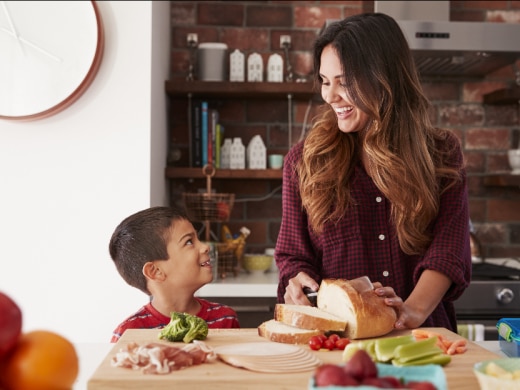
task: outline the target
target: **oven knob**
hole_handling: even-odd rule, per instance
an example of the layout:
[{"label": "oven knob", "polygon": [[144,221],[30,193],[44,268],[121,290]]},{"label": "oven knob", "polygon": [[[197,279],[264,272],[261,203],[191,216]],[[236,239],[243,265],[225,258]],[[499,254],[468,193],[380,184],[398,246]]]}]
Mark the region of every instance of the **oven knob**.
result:
[{"label": "oven knob", "polygon": [[508,304],[512,302],[514,298],[514,293],[511,289],[507,288],[502,288],[504,289],[499,290],[496,296],[497,300],[501,303]]}]

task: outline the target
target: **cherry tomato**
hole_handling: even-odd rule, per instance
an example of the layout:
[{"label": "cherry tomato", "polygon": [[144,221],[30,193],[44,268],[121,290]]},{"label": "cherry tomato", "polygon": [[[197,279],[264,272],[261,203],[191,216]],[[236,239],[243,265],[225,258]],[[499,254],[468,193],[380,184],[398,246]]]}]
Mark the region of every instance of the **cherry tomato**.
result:
[{"label": "cherry tomato", "polygon": [[329,339],[328,339],[323,342],[323,348],[330,350],[330,351],[335,349],[335,345],[333,341]]},{"label": "cherry tomato", "polygon": [[325,334],[321,334],[317,336],[321,341],[322,344],[326,339],[327,341],[327,336],[323,335]]},{"label": "cherry tomato", "polygon": [[316,350],[316,351],[321,349],[323,344],[322,340],[320,336],[312,336],[309,340],[309,346],[312,350]]},{"label": "cherry tomato", "polygon": [[22,315],[21,310],[17,304],[8,296],[0,291],[0,359],[8,353],[8,352],[14,348],[20,337],[22,328]]},{"label": "cherry tomato", "polygon": [[338,339],[339,341],[340,337],[338,334],[333,333],[329,335],[328,339],[334,343],[335,344]]},{"label": "cherry tomato", "polygon": [[335,343],[335,347],[340,350],[344,350],[346,346],[350,343],[350,340],[347,338],[339,338]]}]

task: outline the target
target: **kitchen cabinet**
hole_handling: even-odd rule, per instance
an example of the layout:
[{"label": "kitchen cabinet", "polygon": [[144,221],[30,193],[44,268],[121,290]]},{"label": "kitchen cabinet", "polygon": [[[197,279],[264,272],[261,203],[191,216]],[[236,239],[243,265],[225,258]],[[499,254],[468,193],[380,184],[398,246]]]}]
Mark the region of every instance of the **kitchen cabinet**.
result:
[{"label": "kitchen cabinet", "polygon": [[[165,81],[165,91],[170,98],[203,98],[223,100],[238,99],[270,99],[287,100],[289,115],[288,127],[292,127],[292,110],[293,100],[310,100],[316,95],[312,82],[229,82],[225,81],[219,82],[177,79]],[[240,179],[269,180],[282,178],[282,171],[270,169],[260,170],[253,170],[247,169],[241,170],[217,169],[213,179]],[[165,176],[169,179],[179,179],[204,178],[201,168],[169,166],[165,168]]]}]

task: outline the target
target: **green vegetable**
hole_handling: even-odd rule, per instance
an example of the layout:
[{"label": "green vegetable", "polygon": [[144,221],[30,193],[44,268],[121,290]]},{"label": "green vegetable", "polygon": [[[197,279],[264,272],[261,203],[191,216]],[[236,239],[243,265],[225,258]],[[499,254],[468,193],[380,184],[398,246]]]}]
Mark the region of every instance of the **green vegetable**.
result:
[{"label": "green vegetable", "polygon": [[431,337],[426,339],[407,344],[401,345],[395,348],[394,355],[394,360],[396,360],[400,363],[404,363],[428,357],[435,355],[441,354],[444,352],[436,345],[437,337]]},{"label": "green vegetable", "polygon": [[188,332],[184,335],[183,340],[185,343],[189,343],[194,340],[203,340],[207,337],[208,331],[208,326],[206,322],[200,318],[196,316],[190,315],[186,315],[186,321],[189,327]]},{"label": "green vegetable", "polygon": [[394,358],[397,347],[408,344],[415,343],[415,339],[413,335],[406,335],[404,336],[400,336],[377,339],[375,342],[375,352],[378,362],[381,362],[385,363],[390,361]]},{"label": "green vegetable", "polygon": [[451,362],[451,356],[443,353],[437,353],[439,354],[431,355],[426,357],[413,360],[409,360],[404,362],[397,359],[392,359],[392,364],[395,366],[415,366],[431,364],[439,365],[443,366]]},{"label": "green vegetable", "polygon": [[184,341],[185,343],[189,343],[196,339],[199,340],[203,340],[207,337],[208,331],[208,325],[204,320],[196,316],[191,315],[187,313],[172,312],[169,324],[160,331],[159,335],[159,339],[164,339],[170,341]]}]

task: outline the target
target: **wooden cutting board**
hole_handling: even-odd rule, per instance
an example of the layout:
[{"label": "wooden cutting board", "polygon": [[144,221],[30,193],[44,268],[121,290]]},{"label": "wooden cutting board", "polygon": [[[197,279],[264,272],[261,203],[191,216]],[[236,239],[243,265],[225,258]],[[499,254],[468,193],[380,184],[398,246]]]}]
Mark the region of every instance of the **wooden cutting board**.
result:
[{"label": "wooden cutting board", "polygon": [[[304,372],[278,373],[267,373],[250,371],[243,368],[238,368],[220,361],[190,367],[164,375],[145,375],[140,372],[122,368],[112,367],[110,361],[117,351],[130,342],[136,342],[140,344],[157,341],[159,330],[128,330],[103,360],[88,382],[87,390],[142,389],[152,389],[156,390],[177,388],[192,389],[211,388],[215,390],[223,389],[227,390],[234,389],[296,389],[300,390],[307,389],[309,380],[315,369]],[[474,390],[480,388],[473,372],[473,365],[480,361],[497,358],[498,356],[472,342],[468,342],[468,350],[463,354],[453,356],[451,361],[444,369],[447,379],[449,389],[466,390]],[[257,335],[257,328],[252,329],[211,329],[205,342],[210,346],[214,347],[242,343],[273,343]],[[338,364],[342,363],[342,351],[311,351],[321,362]],[[425,328],[439,333],[451,340],[461,339],[461,336],[442,328]],[[407,334],[411,331],[395,331],[387,336],[395,336]],[[310,351],[307,345],[302,345],[303,349]]]}]

